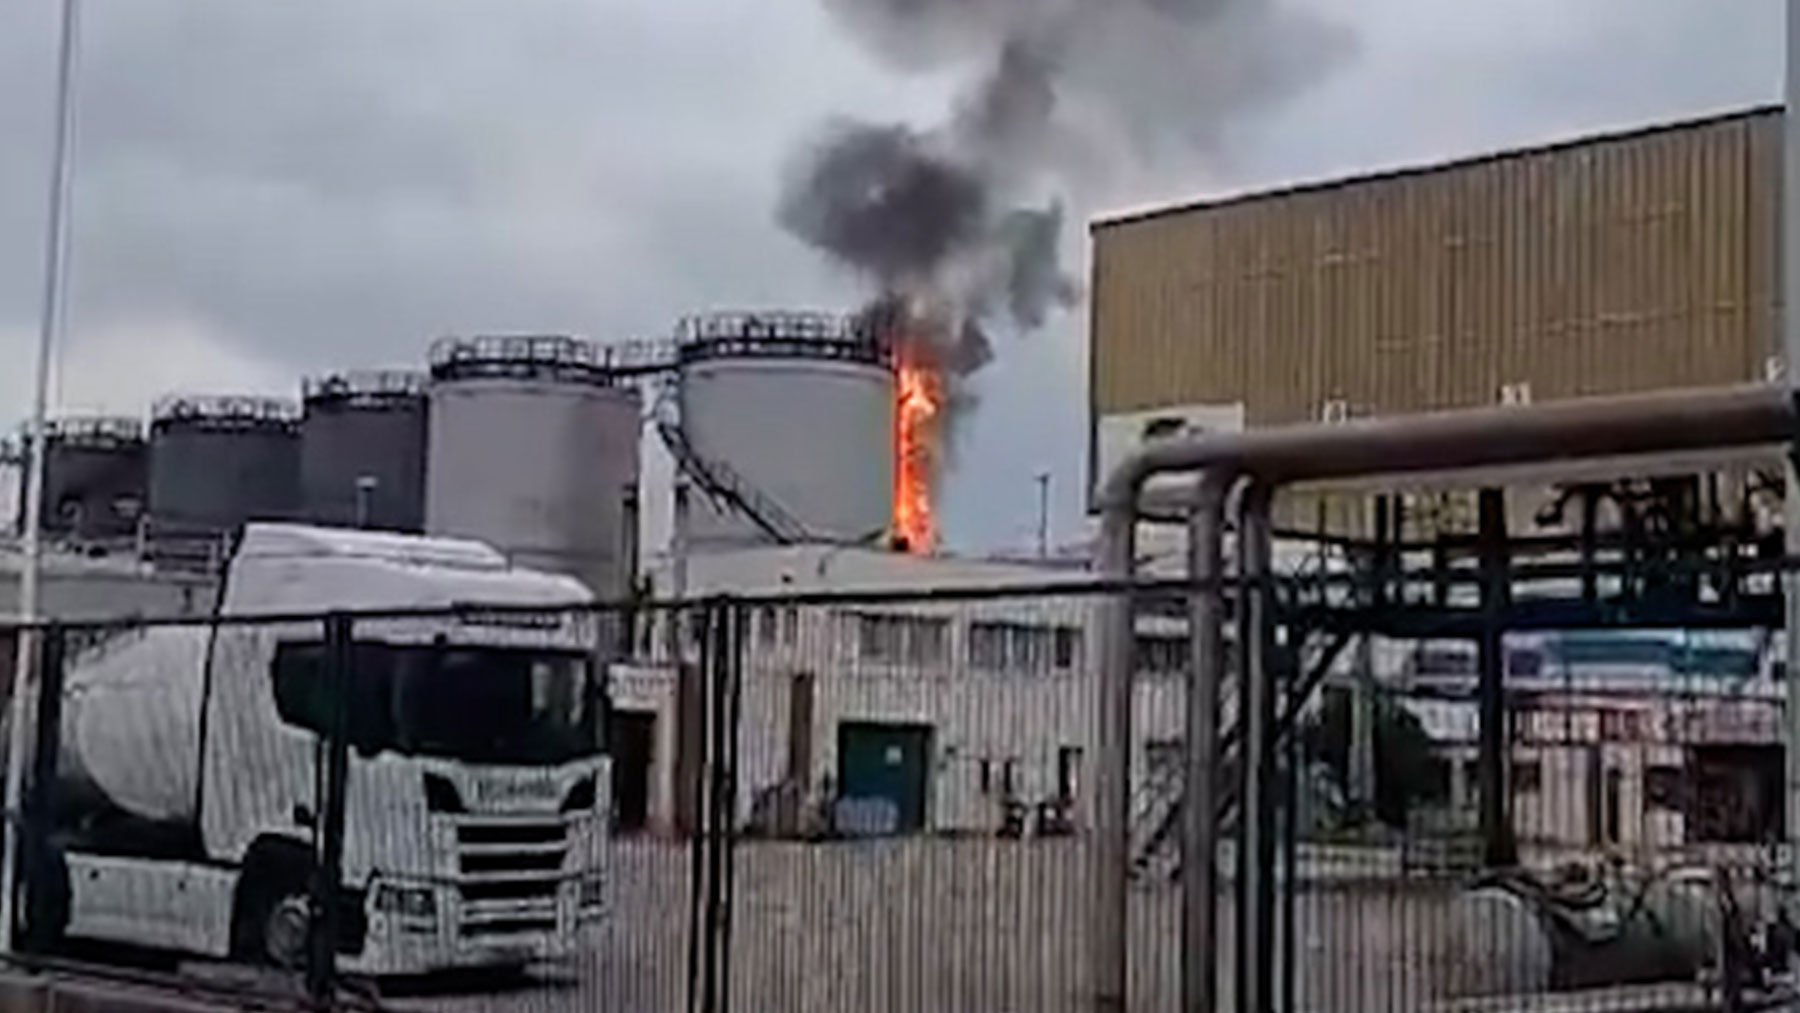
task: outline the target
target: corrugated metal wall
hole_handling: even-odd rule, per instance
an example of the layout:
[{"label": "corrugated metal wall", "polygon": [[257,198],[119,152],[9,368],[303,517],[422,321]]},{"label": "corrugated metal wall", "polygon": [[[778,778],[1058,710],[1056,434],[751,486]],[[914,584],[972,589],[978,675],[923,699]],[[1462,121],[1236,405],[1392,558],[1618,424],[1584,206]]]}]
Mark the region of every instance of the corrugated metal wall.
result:
[{"label": "corrugated metal wall", "polygon": [[1095,416],[1178,404],[1245,402],[1248,425],[1316,421],[1329,400],[1343,399],[1352,414],[1408,412],[1497,402],[1502,385],[1528,383],[1533,400],[1761,378],[1773,345],[1777,293],[1778,111],[1754,112],[1450,165],[1101,223],[1094,228],[1092,392]]}]

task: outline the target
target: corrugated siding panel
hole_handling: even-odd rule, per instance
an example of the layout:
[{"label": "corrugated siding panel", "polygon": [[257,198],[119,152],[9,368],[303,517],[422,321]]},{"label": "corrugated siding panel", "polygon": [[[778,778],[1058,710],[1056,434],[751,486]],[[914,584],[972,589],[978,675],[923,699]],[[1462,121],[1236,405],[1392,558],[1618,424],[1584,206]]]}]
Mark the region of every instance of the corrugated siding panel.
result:
[{"label": "corrugated siding panel", "polygon": [[1759,378],[1773,344],[1779,133],[1777,116],[1764,112],[1696,125],[1234,203],[1101,226],[1095,230],[1093,391],[1097,414],[1195,402],[1244,402],[1252,426],[1313,420],[1328,399],[1344,398],[1355,412],[1395,413],[1492,403],[1503,383],[1529,383],[1535,400]]}]

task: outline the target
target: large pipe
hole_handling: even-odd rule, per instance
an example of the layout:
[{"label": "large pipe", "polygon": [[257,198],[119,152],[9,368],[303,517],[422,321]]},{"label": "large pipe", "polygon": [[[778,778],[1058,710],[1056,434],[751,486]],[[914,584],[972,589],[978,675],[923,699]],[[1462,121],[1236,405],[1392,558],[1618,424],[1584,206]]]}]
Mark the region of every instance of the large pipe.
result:
[{"label": "large pipe", "polygon": [[[1097,761],[1094,777],[1094,846],[1090,848],[1089,884],[1093,903],[1089,927],[1091,988],[1097,1013],[1123,1013],[1126,1007],[1128,953],[1127,926],[1130,806],[1129,783],[1134,670],[1132,596],[1123,591],[1106,597],[1097,606],[1099,624],[1096,648],[1100,678],[1096,688]],[[1135,523],[1104,525],[1099,557],[1103,572],[1130,575],[1134,569]]]},{"label": "large pipe", "polygon": [[1276,688],[1270,673],[1272,593],[1268,580],[1273,571],[1270,511],[1273,489],[1263,481],[1251,481],[1240,496],[1238,538],[1239,571],[1239,715],[1244,732],[1239,759],[1240,780],[1243,786],[1239,815],[1236,999],[1240,1013],[1258,1013],[1273,1009],[1274,951],[1274,829]]},{"label": "large pipe", "polygon": [[1794,412],[1787,392],[1769,384],[1571,400],[1530,406],[1502,406],[1334,424],[1284,427],[1155,444],[1124,462],[1109,477],[1099,497],[1103,510],[1133,512],[1137,493],[1149,478],[1163,473],[1231,467],[1279,486],[1295,482],[1531,464],[1561,459],[1623,457],[1787,442]]},{"label": "large pipe", "polygon": [[[1795,434],[1795,407],[1786,389],[1760,385],[1567,401],[1526,407],[1511,406],[1204,437],[1152,446],[1123,462],[1107,479],[1097,499],[1102,512],[1100,567],[1107,579],[1129,580],[1134,572],[1133,537],[1143,485],[1154,475],[1180,471],[1254,475],[1272,486],[1299,481],[1528,464],[1562,459],[1616,457],[1790,442]],[[1129,947],[1125,938],[1128,874],[1132,611],[1129,592],[1111,595],[1100,609],[1101,740],[1096,763],[1096,846],[1091,850],[1095,932],[1090,956],[1099,1010],[1122,1009]],[[1193,674],[1198,683],[1219,679],[1216,663],[1209,672]],[[1196,609],[1196,616],[1217,615],[1217,601]],[[1196,597],[1219,596],[1218,588],[1200,585]],[[1197,924],[1205,914],[1195,910],[1186,915]],[[1212,634],[1195,631],[1196,642]]]},{"label": "large pipe", "polygon": [[[1218,674],[1223,668],[1222,597],[1217,593],[1193,595],[1190,632],[1192,659],[1185,713],[1186,750],[1182,851],[1182,914],[1181,919],[1182,1013],[1215,1013],[1217,998],[1217,834],[1220,685]],[[1210,472],[1202,477],[1195,492],[1190,519],[1190,572],[1196,585],[1215,585],[1223,576],[1222,532],[1225,504],[1233,480],[1223,473]]]}]

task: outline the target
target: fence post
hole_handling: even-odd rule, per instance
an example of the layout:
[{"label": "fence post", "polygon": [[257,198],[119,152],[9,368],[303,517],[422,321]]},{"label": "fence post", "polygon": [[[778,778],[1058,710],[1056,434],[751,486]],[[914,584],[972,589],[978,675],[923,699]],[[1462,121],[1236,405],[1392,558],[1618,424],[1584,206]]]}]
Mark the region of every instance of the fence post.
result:
[{"label": "fence post", "polygon": [[21,858],[25,866],[17,880],[25,902],[17,907],[25,930],[19,937],[28,952],[41,953],[47,948],[66,913],[66,882],[53,859],[50,841],[51,825],[54,815],[65,671],[66,630],[56,623],[39,631],[36,658],[38,699],[30,780],[24,803]]},{"label": "fence post", "polygon": [[310,893],[313,916],[309,924],[308,993],[313,1002],[323,1007],[335,997],[338,915],[346,805],[345,792],[347,777],[350,716],[350,688],[354,673],[354,620],[348,615],[334,612],[325,619],[325,676],[332,699],[331,719],[324,751],[325,770],[321,785],[319,836]]},{"label": "fence post", "polygon": [[[711,761],[709,723],[711,709],[708,689],[714,639],[712,610],[708,607],[699,613],[696,632],[701,651],[697,666],[688,664],[680,651],[675,655],[678,677],[677,698],[681,701],[683,684],[687,689],[685,705],[679,702],[680,720],[691,735],[685,752],[691,774],[688,787],[691,793],[690,856],[687,974],[689,1013],[705,1013],[711,1009],[710,985],[711,949],[710,915],[706,903],[708,891],[708,835],[710,831],[706,795]],[[670,619],[680,624],[680,605]]]},{"label": "fence post", "polygon": [[743,607],[728,597],[720,604],[721,651],[718,719],[723,726],[719,736],[720,751],[714,805],[718,847],[718,866],[716,912],[719,952],[718,967],[720,999],[716,1013],[729,1013],[731,1006],[731,968],[734,895],[739,733],[742,693]]},{"label": "fence post", "polygon": [[1482,622],[1479,650],[1478,708],[1479,712],[1478,776],[1480,797],[1479,823],[1484,846],[1484,864],[1490,868],[1508,867],[1516,861],[1516,849],[1511,828],[1508,776],[1510,741],[1504,682],[1504,619],[1509,597],[1509,577],[1507,572],[1508,534],[1504,491],[1491,488],[1479,492],[1479,550]]},{"label": "fence post", "polygon": [[691,887],[688,1009],[694,1013],[727,1013],[730,1007],[730,960],[736,807],[736,761],[741,695],[742,610],[732,599],[722,597],[708,601],[703,614],[702,661],[703,737],[705,753],[701,790],[700,821],[694,841]]}]

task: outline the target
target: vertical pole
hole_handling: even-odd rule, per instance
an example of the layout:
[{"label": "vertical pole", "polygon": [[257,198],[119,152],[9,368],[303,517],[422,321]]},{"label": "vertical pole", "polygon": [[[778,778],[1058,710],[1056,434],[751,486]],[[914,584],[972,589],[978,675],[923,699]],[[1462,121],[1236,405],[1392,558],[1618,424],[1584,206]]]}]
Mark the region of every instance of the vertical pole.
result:
[{"label": "vertical pole", "polygon": [[1049,533],[1050,489],[1051,475],[1047,470],[1036,475],[1038,503],[1036,545],[1038,557],[1043,560],[1049,556]]},{"label": "vertical pole", "polygon": [[366,529],[370,527],[372,518],[372,501],[380,481],[375,475],[359,475],[355,481],[355,528]]},{"label": "vertical pole", "polygon": [[1503,489],[1481,489],[1478,502],[1479,552],[1482,622],[1479,649],[1478,709],[1479,713],[1478,775],[1480,798],[1479,824],[1484,846],[1485,863],[1490,869],[1511,866],[1516,859],[1509,810],[1507,764],[1510,747],[1504,685],[1503,622],[1509,590],[1505,501]]},{"label": "vertical pole", "polygon": [[26,946],[39,953],[58,926],[41,923],[40,918],[53,916],[46,905],[30,902],[34,893],[50,897],[67,889],[67,884],[56,880],[61,874],[50,859],[51,822],[54,814],[63,697],[66,630],[54,625],[41,631],[38,655],[39,691],[30,788],[26,796],[23,850],[25,865],[22,881],[25,898],[23,924]]},{"label": "vertical pole", "polygon": [[667,658],[676,675],[676,745],[673,775],[674,823],[679,834],[693,834],[697,839],[703,825],[702,803],[705,754],[705,680],[687,655],[686,640],[691,618],[687,602],[690,507],[690,485],[678,472],[673,491],[673,530],[671,538],[672,560],[665,625]]},{"label": "vertical pole", "polygon": [[[692,748],[684,752],[693,774],[688,786],[692,793],[688,935],[688,1013],[700,1013],[709,1009],[706,991],[710,952],[707,941],[710,936],[706,904],[707,882],[707,840],[708,824],[706,798],[707,772],[708,715],[711,710],[708,673],[702,670],[709,663],[712,641],[709,611],[701,611],[697,625],[703,647],[699,667],[678,659],[679,671],[689,686],[690,702],[681,719],[692,735]],[[680,619],[677,612],[671,619]]]},{"label": "vertical pole", "polygon": [[326,675],[331,692],[332,707],[320,804],[321,831],[310,894],[313,914],[309,927],[308,994],[315,1003],[325,1005],[333,999],[336,985],[336,949],[346,811],[346,797],[350,720],[350,693],[354,672],[354,620],[348,615],[334,612],[325,619]]},{"label": "vertical pole", "polygon": [[[1784,366],[1783,377],[1790,393],[1800,397],[1800,0],[1787,0],[1785,5],[1786,56],[1784,91],[1785,101],[1782,188],[1782,290],[1781,345]],[[1785,828],[1789,846],[1789,882],[1800,889],[1800,573],[1784,573],[1786,686],[1785,743],[1787,793],[1785,809]],[[1800,461],[1796,461],[1796,447],[1789,450],[1784,502],[1785,554],[1791,558],[1800,556]],[[1789,970],[1800,978],[1800,947]]]},{"label": "vertical pole", "polygon": [[723,834],[722,817],[724,780],[726,776],[726,724],[725,706],[728,693],[729,617],[725,607],[716,602],[708,605],[710,636],[708,644],[708,752],[704,839],[706,846],[705,870],[706,952],[702,1006],[703,1013],[719,1013],[721,949],[719,928],[722,879]]},{"label": "vertical pole", "polygon": [[1285,753],[1286,762],[1283,781],[1282,870],[1280,965],[1282,970],[1279,1007],[1282,1013],[1296,1013],[1296,997],[1299,960],[1297,953],[1297,854],[1299,831],[1302,752],[1298,712],[1301,702],[1298,697],[1302,659],[1297,658],[1288,678],[1288,694],[1283,713],[1292,717],[1286,724]]},{"label": "vertical pole", "polygon": [[725,635],[723,647],[723,698],[720,710],[725,729],[720,737],[722,746],[717,808],[720,837],[719,911],[718,928],[720,951],[719,967],[720,989],[719,1013],[730,1013],[732,1002],[732,967],[735,870],[735,845],[737,837],[738,764],[741,720],[745,610],[734,601],[727,600],[722,606],[722,625]]},{"label": "vertical pole", "polygon": [[1192,663],[1186,707],[1186,765],[1184,781],[1181,948],[1182,958],[1181,1013],[1214,1013],[1217,1000],[1217,844],[1219,813],[1218,779],[1221,756],[1219,741],[1219,704],[1224,658],[1223,642],[1222,537],[1224,503],[1229,481],[1210,472],[1202,478],[1190,518],[1191,638]]},{"label": "vertical pole", "polygon": [[[42,552],[42,522],[48,398],[51,363],[65,326],[69,240],[68,213],[71,194],[75,116],[74,85],[78,60],[79,0],[62,0],[56,91],[56,110],[44,253],[44,276],[30,428],[27,440],[26,483],[22,533],[24,562],[20,585],[20,614],[25,620],[39,619]],[[21,630],[9,708],[9,734],[4,802],[7,824],[0,856],[0,953],[14,952],[15,901],[17,893],[18,840],[17,825],[22,795],[29,704],[32,700],[34,633]]]},{"label": "vertical pole", "polygon": [[1245,730],[1241,764],[1246,779],[1240,816],[1238,943],[1240,976],[1236,985],[1239,1013],[1271,1013],[1273,1007],[1275,804],[1278,787],[1275,771],[1275,695],[1271,665],[1271,566],[1270,487],[1262,482],[1251,482],[1240,497],[1239,553],[1243,584],[1240,593],[1241,716]]},{"label": "vertical pole", "polygon": [[[1128,881],[1133,680],[1133,595],[1123,587],[1104,596],[1097,607],[1099,623],[1096,699],[1096,762],[1094,780],[1094,842],[1089,853],[1088,878],[1092,901],[1088,930],[1093,1010],[1097,1013],[1121,1013],[1125,1009],[1128,954]],[[1108,580],[1129,581],[1135,576],[1135,490],[1121,502],[1109,505],[1103,517],[1100,553],[1103,574]]]}]

